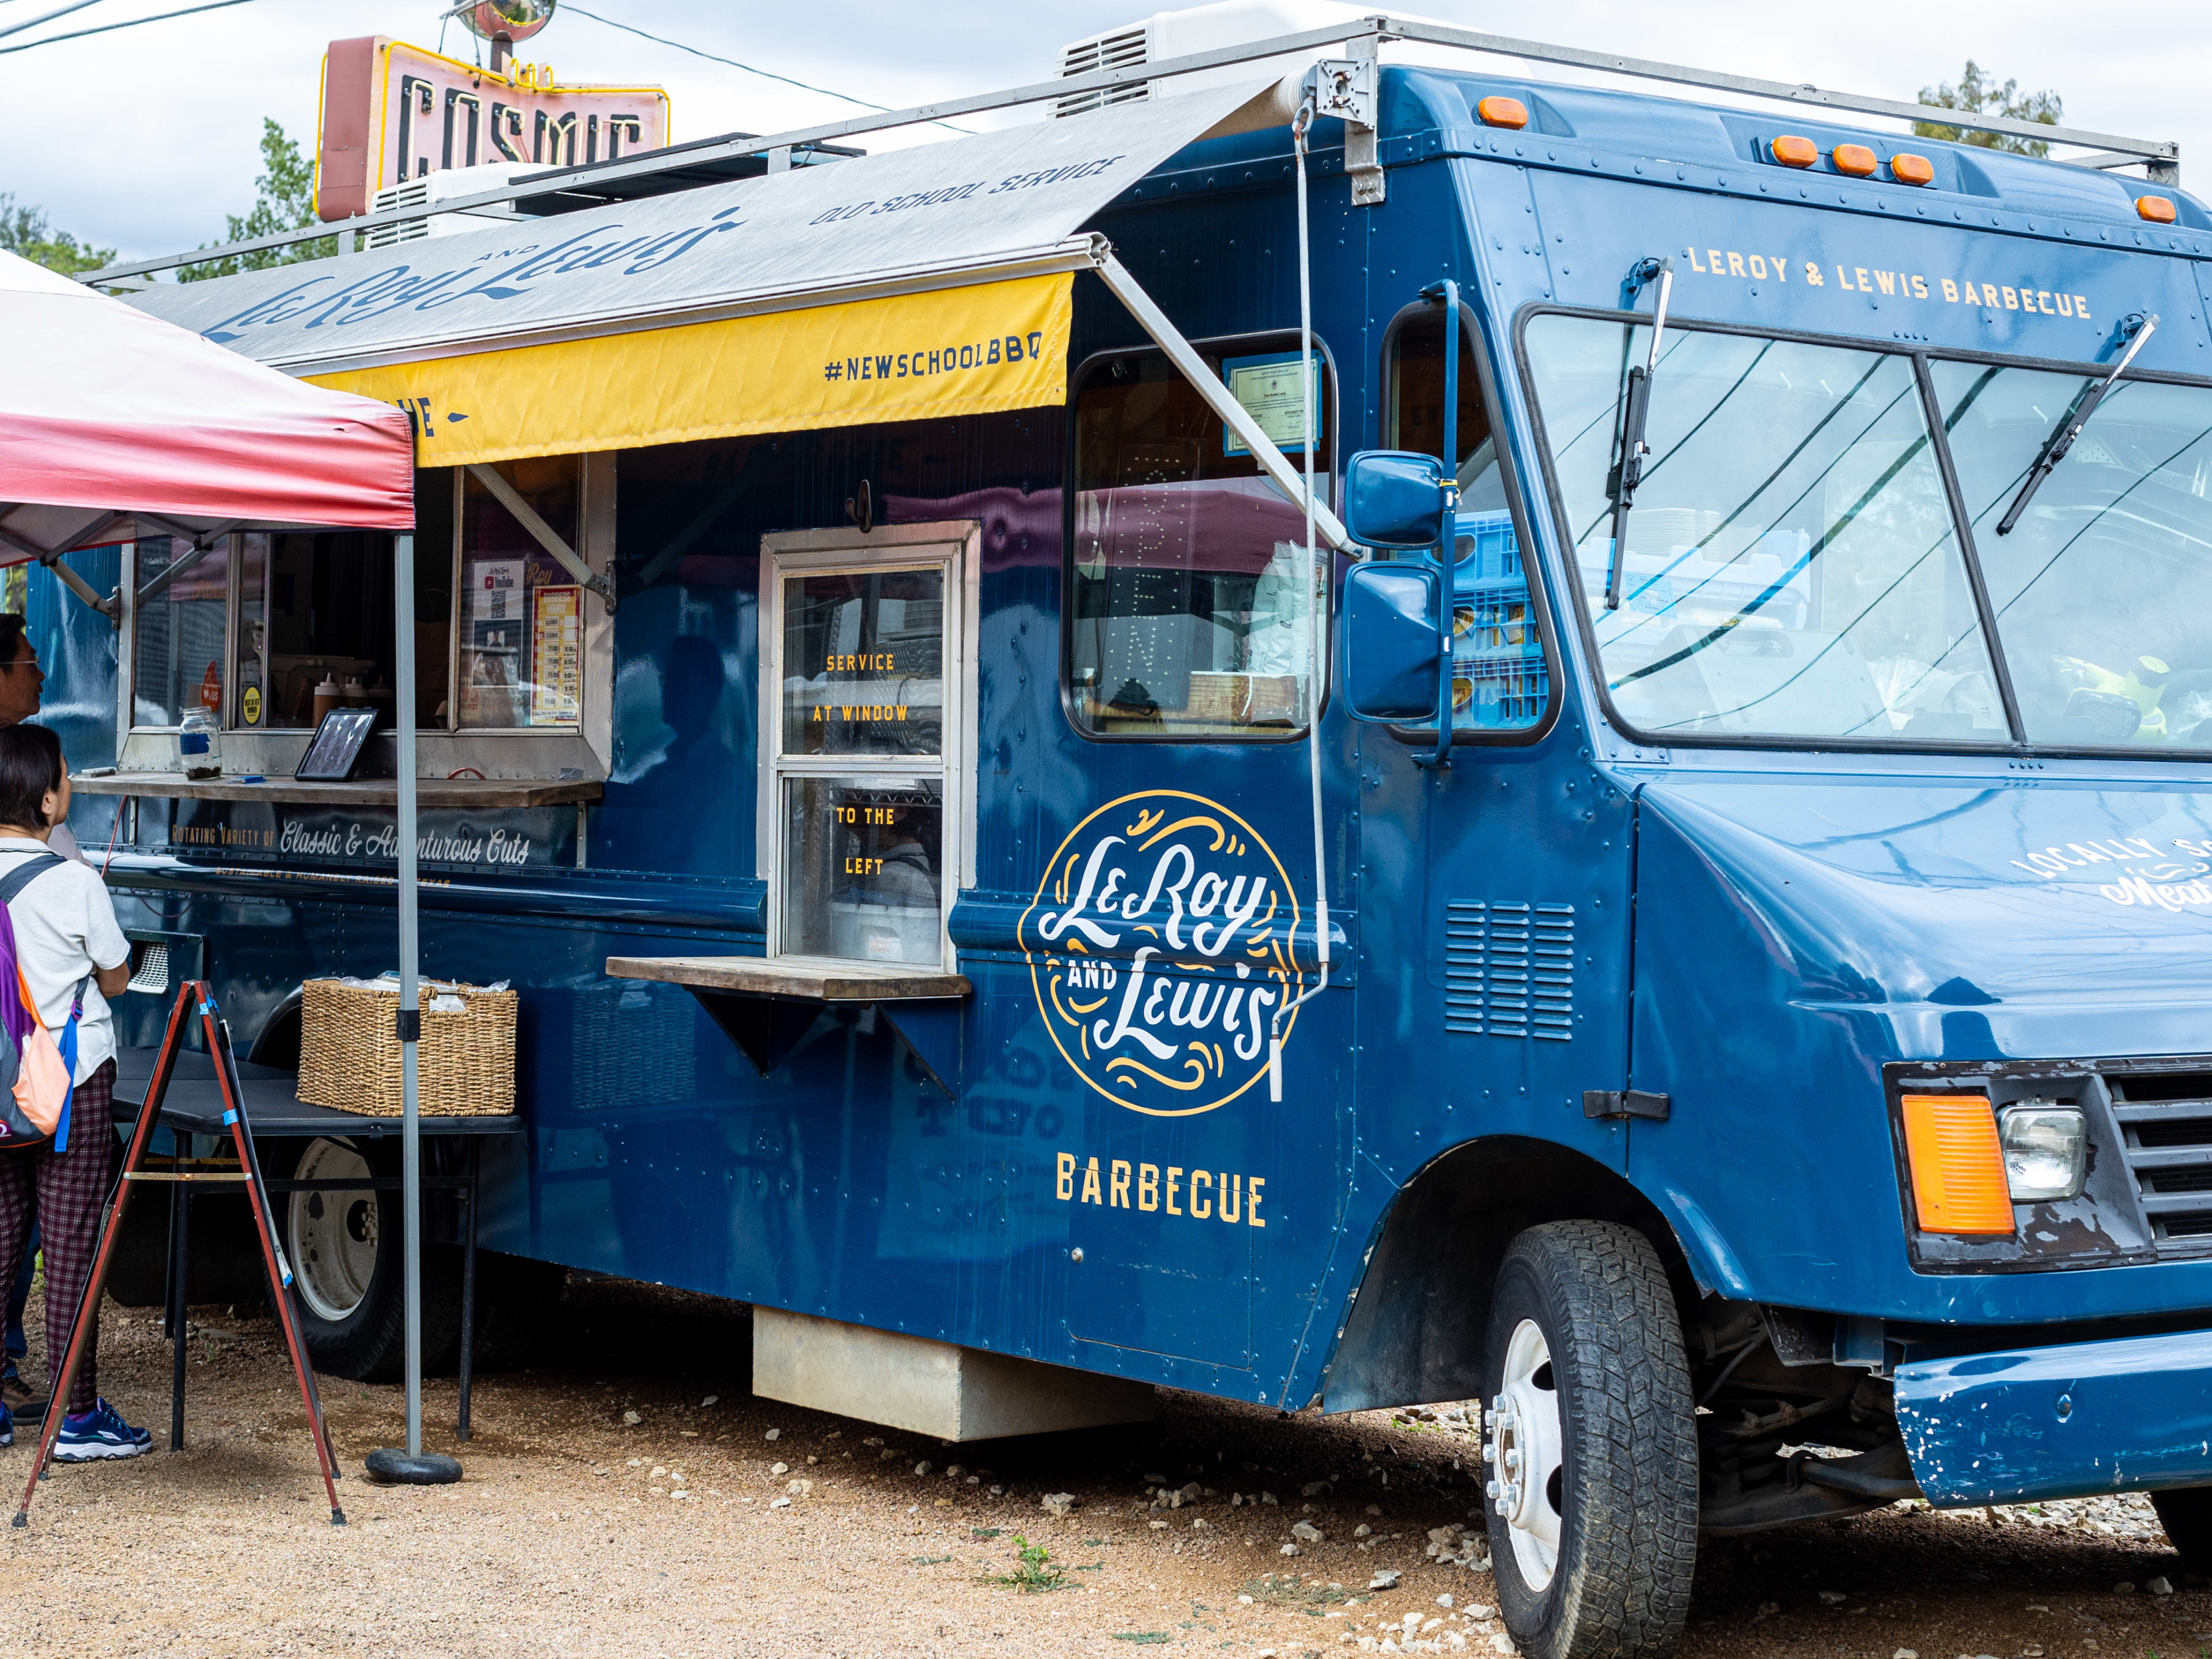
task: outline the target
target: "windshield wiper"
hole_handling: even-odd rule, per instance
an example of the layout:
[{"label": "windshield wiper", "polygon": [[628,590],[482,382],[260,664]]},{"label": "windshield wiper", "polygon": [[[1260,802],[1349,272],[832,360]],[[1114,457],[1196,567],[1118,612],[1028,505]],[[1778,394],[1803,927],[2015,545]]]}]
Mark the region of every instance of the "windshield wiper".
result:
[{"label": "windshield wiper", "polygon": [[1647,363],[1629,368],[1626,392],[1620,454],[1612,476],[1613,506],[1613,527],[1606,586],[1606,609],[1618,610],[1625,565],[1625,538],[1626,524],[1646,458],[1652,453],[1646,439],[1651,381],[1659,356],[1674,270],[1671,258],[1645,258],[1632,272],[1631,280],[1638,288],[1656,276],[1659,284]]},{"label": "windshield wiper", "polygon": [[2002,537],[2011,532],[2039,489],[2069,451],[2093,414],[2159,325],[2159,316],[2137,313],[2122,322],[2122,333],[2130,341],[2121,358],[2106,379],[2084,389],[2046,440],[2037,459],[1997,527],[1996,533]]}]

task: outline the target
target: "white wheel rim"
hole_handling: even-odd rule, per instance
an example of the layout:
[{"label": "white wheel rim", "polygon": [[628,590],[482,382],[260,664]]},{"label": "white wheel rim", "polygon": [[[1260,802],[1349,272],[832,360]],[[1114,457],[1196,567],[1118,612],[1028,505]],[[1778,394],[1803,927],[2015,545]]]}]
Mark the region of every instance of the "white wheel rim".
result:
[{"label": "white wheel rim", "polygon": [[[297,1191],[290,1194],[288,1231],[295,1282],[306,1304],[319,1318],[336,1323],[349,1316],[365,1299],[377,1263],[379,1230],[379,1194],[372,1190]],[[357,1180],[371,1175],[366,1158],[348,1142],[319,1138],[311,1142],[297,1166],[295,1179]]]},{"label": "white wheel rim", "polygon": [[1501,1392],[1492,1402],[1489,1494],[1498,1512],[1507,1520],[1516,1564],[1524,1583],[1534,1591],[1547,1589],[1557,1568],[1562,1526],[1557,1496],[1563,1483],[1563,1428],[1555,1376],[1545,1334],[1534,1321],[1522,1320],[1510,1337],[1501,1377]]}]

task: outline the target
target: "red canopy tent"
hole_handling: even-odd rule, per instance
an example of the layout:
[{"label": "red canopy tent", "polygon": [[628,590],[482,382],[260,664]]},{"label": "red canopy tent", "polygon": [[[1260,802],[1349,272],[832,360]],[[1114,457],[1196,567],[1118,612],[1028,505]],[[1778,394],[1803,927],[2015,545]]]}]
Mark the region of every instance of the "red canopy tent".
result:
[{"label": "red canopy tent", "polygon": [[[120,611],[58,559],[70,550],[131,541],[149,532],[186,538],[201,549],[238,529],[340,528],[393,532],[398,710],[415,708],[413,626],[414,436],[410,418],[397,407],[310,386],[2,251],[0,257],[0,567],[36,558],[85,600],[117,618]],[[416,1044],[403,1033],[408,1455],[390,1465],[401,1479],[458,1479],[458,1462],[420,1457],[419,1196]],[[416,814],[413,720],[399,720],[397,732],[398,940],[402,1007],[417,1006]]]},{"label": "red canopy tent", "polygon": [[0,566],[132,538],[131,519],[161,532],[199,538],[246,526],[411,530],[413,523],[413,445],[409,417],[396,407],[307,385],[15,256],[0,254]]}]

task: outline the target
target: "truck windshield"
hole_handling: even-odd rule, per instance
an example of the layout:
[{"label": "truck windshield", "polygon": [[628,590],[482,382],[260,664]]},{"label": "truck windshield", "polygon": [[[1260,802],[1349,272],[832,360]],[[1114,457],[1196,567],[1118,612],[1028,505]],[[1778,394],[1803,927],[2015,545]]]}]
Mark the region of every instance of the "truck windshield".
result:
[{"label": "truck windshield", "polygon": [[1620,398],[1627,368],[1649,352],[1649,326],[1548,314],[1528,324],[1527,347],[1606,684],[1622,719],[1644,732],[1903,742],[2008,741],[2009,735],[1911,360],[1893,353],[1669,328],[1654,379],[1647,435],[1652,452],[1627,525],[1620,609],[1604,609]]},{"label": "truck windshield", "polygon": [[2112,388],[2008,535],[1995,532],[2054,424],[2090,382],[2081,375],[2011,367],[1936,362],[1931,374],[2028,741],[2072,746],[2212,746],[2212,390],[2126,380]]}]

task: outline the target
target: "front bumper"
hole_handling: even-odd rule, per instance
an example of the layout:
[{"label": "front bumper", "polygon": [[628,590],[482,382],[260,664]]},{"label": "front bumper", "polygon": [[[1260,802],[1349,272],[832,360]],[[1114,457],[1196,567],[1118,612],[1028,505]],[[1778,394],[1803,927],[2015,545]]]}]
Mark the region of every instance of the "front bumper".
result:
[{"label": "front bumper", "polygon": [[2022,1502],[2110,1492],[2212,1485],[2212,1330],[1971,1355],[1899,1365],[1895,1374],[1897,1415],[1915,1475],[1928,1499],[1937,1506]]}]

